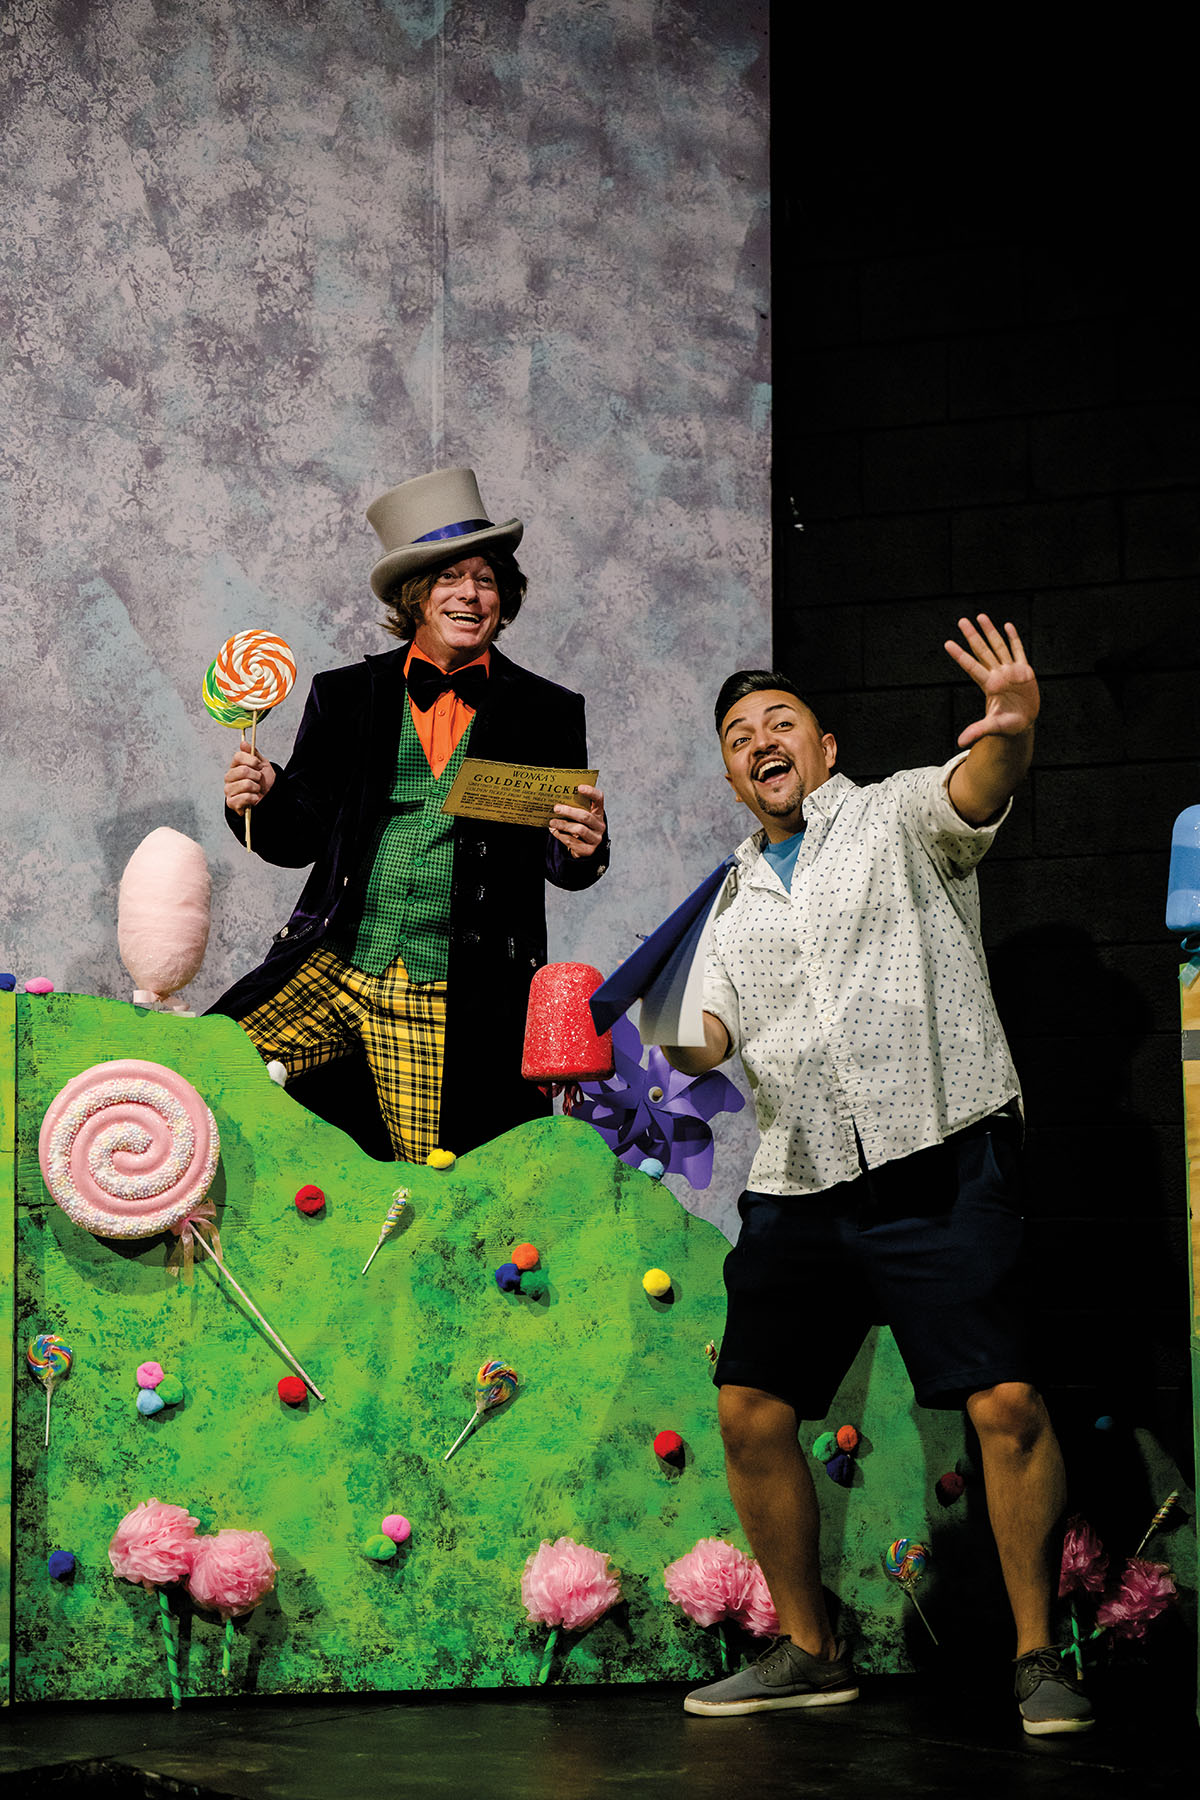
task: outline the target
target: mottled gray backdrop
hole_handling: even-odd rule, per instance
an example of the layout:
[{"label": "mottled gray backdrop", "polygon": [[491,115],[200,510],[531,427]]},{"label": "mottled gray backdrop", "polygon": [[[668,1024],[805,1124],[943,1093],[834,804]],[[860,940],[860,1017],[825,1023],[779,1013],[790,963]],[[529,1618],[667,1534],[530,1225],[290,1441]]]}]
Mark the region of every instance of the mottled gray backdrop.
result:
[{"label": "mottled gray backdrop", "polygon": [[[4,753],[0,968],[49,977],[60,989],[126,997],[132,989],[116,951],[116,886],[130,852],[151,827],[168,823],[204,844],[215,881],[211,948],[189,1000],[200,1009],[256,960],[293,903],[301,877],[245,858],[220,818],[221,777],[235,739],[204,713],[199,683],[218,646],[234,630],[269,625],[294,646],[299,688],[259,730],[265,754],[286,758],[311,674],[387,646],[367,579],[377,544],[362,513],[381,489],[436,464],[473,464],[492,517],[523,516],[530,600],[502,646],[522,663],[584,691],[616,845],[613,872],[589,896],[551,896],[552,953],[612,968],[743,832],[707,724],[714,686],[729,669],[769,651],[766,0],[385,0],[9,0],[0,8],[3,489],[0,675]],[[748,1160],[745,1117],[725,1126],[717,1180],[698,1208],[725,1222]]]}]

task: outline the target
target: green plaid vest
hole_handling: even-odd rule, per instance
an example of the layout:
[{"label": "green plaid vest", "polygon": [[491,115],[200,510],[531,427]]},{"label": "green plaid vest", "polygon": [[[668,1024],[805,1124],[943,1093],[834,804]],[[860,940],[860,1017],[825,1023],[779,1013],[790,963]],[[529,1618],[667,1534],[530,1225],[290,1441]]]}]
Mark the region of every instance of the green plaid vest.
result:
[{"label": "green plaid vest", "polygon": [[440,811],[466,752],[471,726],[470,721],[440,777],[434,780],[406,700],[393,789],[353,885],[362,897],[356,933],[352,923],[328,942],[356,968],[368,974],[380,974],[400,955],[412,982],[444,981],[447,976],[454,819]]}]

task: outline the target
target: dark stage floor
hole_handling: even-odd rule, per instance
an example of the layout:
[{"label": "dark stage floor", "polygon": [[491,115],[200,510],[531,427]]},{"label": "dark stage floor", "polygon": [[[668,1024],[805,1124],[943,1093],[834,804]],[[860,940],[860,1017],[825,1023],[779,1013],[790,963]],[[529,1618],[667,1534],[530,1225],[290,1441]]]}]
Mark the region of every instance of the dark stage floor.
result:
[{"label": "dark stage floor", "polygon": [[391,1699],[188,1705],[179,1713],[155,1706],[18,1708],[0,1718],[0,1789],[8,1800],[59,1795],[246,1796],[256,1800],[382,1800],[386,1796],[468,1797],[472,1800],[587,1800],[587,1796],[677,1796],[682,1800],[791,1795],[848,1797],[961,1793],[968,1800],[1045,1796],[1047,1800],[1121,1800],[1194,1791],[1199,1741],[1190,1695],[1164,1692],[1161,1679],[1139,1669],[1099,1695],[1105,1717],[1087,1736],[1037,1740],[1024,1737],[993,1678],[952,1692],[937,1691],[926,1678],[882,1678],[866,1685],[859,1704],[746,1719],[696,1720],[681,1712],[679,1687],[567,1689]]}]

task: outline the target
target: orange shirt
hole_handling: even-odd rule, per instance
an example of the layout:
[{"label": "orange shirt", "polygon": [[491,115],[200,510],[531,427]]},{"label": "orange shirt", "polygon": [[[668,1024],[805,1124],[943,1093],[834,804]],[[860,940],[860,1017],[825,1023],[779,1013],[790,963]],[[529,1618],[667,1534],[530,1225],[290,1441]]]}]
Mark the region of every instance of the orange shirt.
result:
[{"label": "orange shirt", "polygon": [[[413,724],[435,779],[441,775],[474,714],[476,709],[463,702],[451,688],[439,696],[434,706],[422,712],[409,700]],[[405,663],[405,678],[415,657],[432,664],[413,644]],[[479,664],[490,671],[490,650],[486,650],[464,668]]]}]

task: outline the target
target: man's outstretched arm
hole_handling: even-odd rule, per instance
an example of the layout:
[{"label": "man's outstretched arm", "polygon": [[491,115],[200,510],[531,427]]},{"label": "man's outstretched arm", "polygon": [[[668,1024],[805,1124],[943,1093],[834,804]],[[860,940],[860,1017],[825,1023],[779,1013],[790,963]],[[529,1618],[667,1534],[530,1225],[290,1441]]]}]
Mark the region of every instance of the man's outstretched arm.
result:
[{"label": "man's outstretched arm", "polygon": [[702,1015],[705,1038],[704,1046],[659,1046],[668,1063],[679,1072],[689,1075],[703,1074],[716,1067],[728,1057],[732,1047],[726,1026],[713,1014],[705,1011]]},{"label": "man's outstretched arm", "polygon": [[985,825],[1001,812],[1027,772],[1032,759],[1034,728],[1040,705],[1037,681],[1014,625],[1005,624],[1006,639],[986,614],[977,619],[979,630],[965,617],[958,622],[969,649],[950,639],[944,644],[947,652],[981,689],[986,701],[984,717],[963,730],[957,742],[970,753],[950,774],[948,795],[957,812],[971,825]]}]

